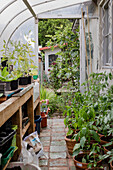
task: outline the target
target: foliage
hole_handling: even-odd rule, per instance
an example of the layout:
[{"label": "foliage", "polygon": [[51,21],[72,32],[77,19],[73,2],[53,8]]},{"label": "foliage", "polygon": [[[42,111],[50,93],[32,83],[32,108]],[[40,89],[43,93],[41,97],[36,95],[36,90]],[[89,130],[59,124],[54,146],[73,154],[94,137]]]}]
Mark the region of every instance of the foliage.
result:
[{"label": "foliage", "polygon": [[31,45],[30,43],[23,44],[22,42],[18,41],[10,41],[9,46],[8,48],[5,41],[4,42],[3,49],[1,50],[2,52],[2,61],[6,61],[4,60],[8,59],[7,63],[8,65],[8,71],[11,72],[10,69],[10,65],[13,65],[14,67],[13,72],[12,74],[19,77],[20,76],[25,76],[29,74],[31,70],[36,69],[36,66],[34,66],[34,60],[33,62],[32,58],[34,55],[32,50]]},{"label": "foliage", "polygon": [[[85,88],[85,92],[86,93],[82,94],[79,92],[75,93],[75,97],[71,105],[66,106],[67,110],[63,113],[67,115],[66,116],[64,123],[68,128],[69,129],[67,135],[71,135],[72,134],[74,139],[79,143],[75,144],[74,149],[73,155],[77,156],[78,155],[80,151],[84,151],[87,150],[89,151],[88,155],[92,155],[92,149],[96,153],[98,152],[98,148],[96,144],[91,149],[91,144],[92,140],[98,143],[100,140],[99,134],[97,133],[101,133],[106,136],[111,135],[113,131],[112,125],[113,119],[113,86],[109,87],[109,81],[113,79],[113,77],[110,72],[109,74],[103,73],[92,73],[90,76],[89,80],[84,83],[83,84]],[[95,167],[97,165],[97,161],[91,159],[93,158],[86,156],[83,161],[88,161],[91,163],[91,161],[95,163]],[[78,128],[79,132],[75,134],[75,133],[72,132]],[[102,160],[103,159],[101,155],[99,156]],[[90,164],[89,164],[90,167],[92,165]]]},{"label": "foliage", "polygon": [[[109,158],[109,160],[110,158],[109,163],[113,161],[113,149],[111,149],[111,150],[107,152],[107,153],[103,155],[103,159]],[[111,141],[111,142],[104,145],[102,145],[106,147],[107,146],[113,146],[113,141]]]},{"label": "foliage", "polygon": [[[59,26],[61,28],[61,32],[62,32],[64,28],[65,28],[67,24],[70,24],[70,21],[67,19],[47,19],[43,20],[39,20],[39,46],[40,44],[43,48],[44,47],[46,46],[46,42],[49,41],[49,37],[45,35],[49,35],[54,36],[57,30],[59,30]],[[62,29],[61,27],[62,25]]]},{"label": "foliage", "polygon": [[40,100],[42,100],[49,99],[49,103],[48,107],[50,108],[50,114],[55,113],[53,112],[57,110],[56,103],[56,99],[57,97],[55,93],[53,92],[55,91],[47,90],[45,87],[41,86],[40,91]]},{"label": "foliage", "polygon": [[61,57],[58,57],[56,61],[53,63],[52,68],[50,71],[50,82],[54,89],[58,89],[58,88],[63,86],[61,85],[67,81],[69,86],[69,87],[73,87],[78,89],[79,87],[79,66],[80,62],[79,49],[79,35],[78,31],[80,30],[76,30],[76,34],[73,33],[70,27],[70,25],[67,25],[61,33],[61,30],[59,29],[54,36],[50,36],[51,38],[47,44],[48,46],[52,46],[51,49],[54,50],[54,46],[57,45],[58,45],[61,50],[61,51],[57,53],[55,53]]},{"label": "foliage", "polygon": [[[93,144],[89,144],[85,145],[84,152],[83,151],[84,155],[83,153],[82,163],[88,163],[88,168],[92,168],[92,166],[95,167],[97,167],[97,162],[102,159],[102,155],[101,154],[102,148],[96,143],[91,143]],[[78,148],[80,144],[81,143],[79,143],[75,145],[74,150],[76,151]],[[91,152],[88,152],[89,151]]]}]

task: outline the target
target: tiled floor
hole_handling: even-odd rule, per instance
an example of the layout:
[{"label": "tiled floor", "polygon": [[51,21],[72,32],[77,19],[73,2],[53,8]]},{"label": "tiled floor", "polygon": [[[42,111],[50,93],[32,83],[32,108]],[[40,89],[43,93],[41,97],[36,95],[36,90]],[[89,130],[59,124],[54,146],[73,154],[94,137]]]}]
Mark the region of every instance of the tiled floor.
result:
[{"label": "tiled floor", "polygon": [[59,118],[50,118],[52,119],[48,119],[47,128],[43,128],[40,134],[40,139],[42,143],[45,154],[48,158],[48,159],[44,157],[44,156],[40,158],[39,163],[41,170],[74,170],[76,169],[73,162],[72,158],[70,156],[67,151],[66,144],[64,138],[66,134],[66,130],[64,124],[64,120]]}]

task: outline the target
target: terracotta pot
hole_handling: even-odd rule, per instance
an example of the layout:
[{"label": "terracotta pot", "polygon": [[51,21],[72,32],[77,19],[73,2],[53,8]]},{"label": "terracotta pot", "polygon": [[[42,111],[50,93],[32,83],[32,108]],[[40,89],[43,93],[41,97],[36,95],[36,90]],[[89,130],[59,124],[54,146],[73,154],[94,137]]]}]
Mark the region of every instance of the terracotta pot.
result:
[{"label": "terracotta pot", "polygon": [[107,137],[104,136],[100,137],[100,144],[103,145],[110,142],[111,140],[112,138],[113,140],[113,136],[109,135],[111,136],[105,136]]},{"label": "terracotta pot", "polygon": [[44,112],[43,112],[41,112],[41,116],[43,116],[44,118],[45,114]]},{"label": "terracotta pot", "polygon": [[0,104],[7,100],[7,96],[3,96],[1,97],[0,98]]},{"label": "terracotta pot", "polygon": [[113,148],[113,143],[112,145],[105,147],[104,148],[104,152],[105,154]]},{"label": "terracotta pot", "polygon": [[[80,170],[81,169],[85,169],[83,170],[87,169],[89,163],[83,163],[79,161],[81,160],[78,160],[83,158],[81,157],[83,157],[85,153],[81,154],[79,154],[76,159],[76,157],[73,157],[74,162],[76,169],[78,168]],[[101,160],[97,162],[97,165],[100,165],[102,161],[103,160]],[[93,167],[93,162],[92,165]],[[91,163],[90,162],[90,164],[91,164]]]},{"label": "terracotta pot", "polygon": [[65,136],[65,139],[68,150],[69,154],[73,154],[73,149],[75,144],[77,143],[76,140],[69,138],[67,137],[69,136]]},{"label": "terracotta pot", "polygon": [[43,116],[41,116],[42,119],[41,124],[41,128],[47,127],[47,115]]},{"label": "terracotta pot", "polygon": [[113,170],[113,161],[111,162],[110,163],[110,170]]}]

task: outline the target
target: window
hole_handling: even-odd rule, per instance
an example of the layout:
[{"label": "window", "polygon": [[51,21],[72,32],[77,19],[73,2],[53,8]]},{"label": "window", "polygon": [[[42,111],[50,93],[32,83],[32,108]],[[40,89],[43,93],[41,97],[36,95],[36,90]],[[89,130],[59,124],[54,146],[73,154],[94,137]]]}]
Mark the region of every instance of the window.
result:
[{"label": "window", "polygon": [[113,6],[112,4],[112,0],[103,0],[102,3],[100,10],[101,10],[100,13],[100,36],[101,36],[100,40],[101,50],[100,48],[101,52],[101,59],[103,60],[102,63],[103,66],[113,66],[113,55],[112,51],[113,47],[112,42],[112,17],[113,13],[112,6]]},{"label": "window", "polygon": [[56,59],[58,58],[58,55],[52,54],[50,54],[49,57],[49,68],[53,62],[57,60]]}]

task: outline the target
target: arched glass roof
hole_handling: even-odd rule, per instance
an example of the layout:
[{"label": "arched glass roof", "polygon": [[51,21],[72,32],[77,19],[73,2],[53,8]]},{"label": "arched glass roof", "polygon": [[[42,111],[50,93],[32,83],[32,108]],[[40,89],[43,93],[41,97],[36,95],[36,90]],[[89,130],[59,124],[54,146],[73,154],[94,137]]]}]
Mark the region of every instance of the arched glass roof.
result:
[{"label": "arched glass roof", "polygon": [[19,28],[25,23],[26,23],[26,28],[28,27],[29,21],[33,21],[33,17],[36,18],[36,17],[40,19],[41,18],[79,18],[81,15],[81,4],[84,3],[88,3],[89,6],[92,2],[92,0],[62,0],[64,1],[58,0],[0,0],[0,47],[1,49],[3,40],[6,40],[6,42],[11,38],[18,29]]}]

